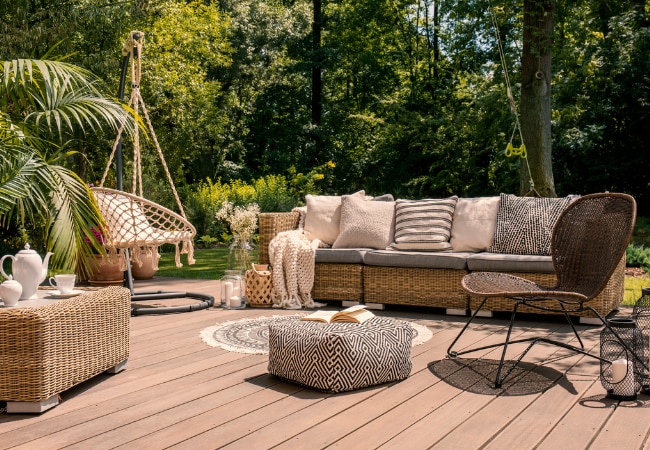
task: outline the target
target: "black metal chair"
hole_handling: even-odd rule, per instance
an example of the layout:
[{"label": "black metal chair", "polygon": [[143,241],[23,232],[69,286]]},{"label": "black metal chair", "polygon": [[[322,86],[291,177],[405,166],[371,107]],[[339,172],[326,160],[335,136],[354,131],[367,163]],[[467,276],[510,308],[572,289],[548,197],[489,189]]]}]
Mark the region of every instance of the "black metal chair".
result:
[{"label": "black metal chair", "polygon": [[[629,194],[603,193],[583,196],[571,203],[559,217],[553,230],[551,241],[551,255],[557,279],[556,286],[544,286],[513,275],[495,272],[477,272],[466,275],[462,281],[462,288],[471,296],[483,297],[483,300],[448,349],[447,354],[452,358],[469,353],[504,346],[495,379],[495,387],[499,388],[528,351],[539,341],[555,345],[602,360],[600,356],[587,353],[569,314],[590,311],[609,329],[613,331],[603,316],[588,304],[605,288],[609,279],[624,256],[633,231],[636,215],[636,202]],[[492,297],[504,297],[513,300],[513,307],[506,339],[501,343],[458,351],[452,350],[483,307],[487,299]],[[537,310],[563,314],[570,325],[579,343],[579,347],[545,337],[534,337],[510,340],[518,309],[523,305]],[[508,345],[529,342],[527,347],[502,376]],[[619,338],[622,344],[629,350],[626,344]]]}]

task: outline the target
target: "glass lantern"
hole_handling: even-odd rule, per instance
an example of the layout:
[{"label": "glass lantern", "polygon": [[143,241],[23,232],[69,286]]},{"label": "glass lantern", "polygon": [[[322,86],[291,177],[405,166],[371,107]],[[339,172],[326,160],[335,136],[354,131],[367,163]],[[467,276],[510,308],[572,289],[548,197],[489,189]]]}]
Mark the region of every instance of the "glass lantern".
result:
[{"label": "glass lantern", "polygon": [[220,287],[221,285],[220,305],[222,308],[229,309],[244,309],[246,306],[246,295],[244,278],[240,270],[226,270],[224,275],[221,279]]},{"label": "glass lantern", "polygon": [[618,400],[635,400],[640,389],[645,375],[644,366],[641,361],[646,351],[642,333],[633,319],[620,318],[606,320],[610,328],[604,328],[601,333],[600,340],[601,365],[600,370],[601,383],[607,391],[607,397]]}]

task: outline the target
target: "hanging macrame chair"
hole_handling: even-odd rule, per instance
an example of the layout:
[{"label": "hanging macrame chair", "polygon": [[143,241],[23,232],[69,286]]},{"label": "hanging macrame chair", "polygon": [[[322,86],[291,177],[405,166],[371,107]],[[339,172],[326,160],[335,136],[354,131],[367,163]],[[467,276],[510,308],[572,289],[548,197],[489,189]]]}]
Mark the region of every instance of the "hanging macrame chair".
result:
[{"label": "hanging macrame chair", "polygon": [[[131,95],[128,104],[139,115],[141,109],[176,201],[180,214],[144,198],[142,192],[142,171],[139,133],[136,126],[133,138],[133,162],[132,193],[121,191],[121,166],[122,126],[119,131],[99,186],[91,188],[104,221],[103,245],[107,252],[110,261],[119,260],[122,270],[126,271],[126,284],[130,288],[133,300],[148,300],[185,297],[196,298],[202,301],[198,304],[167,307],[145,308],[132,308],[132,314],[149,314],[190,311],[213,306],[214,298],[206,295],[182,292],[166,293],[162,292],[135,294],[133,290],[129,263],[141,265],[143,255],[152,256],[154,269],[158,269],[159,247],[164,244],[171,244],[175,246],[175,262],[177,267],[182,267],[181,254],[187,254],[187,260],[190,265],[195,263],[194,257],[193,240],[196,234],[196,229],[187,219],[140,92],[142,46],[145,34],[138,31],[131,31],[124,47],[122,81],[118,95],[121,101],[124,95],[123,89],[129,62],[131,66]],[[117,189],[105,188],[104,184],[114,158],[117,166]]]}]

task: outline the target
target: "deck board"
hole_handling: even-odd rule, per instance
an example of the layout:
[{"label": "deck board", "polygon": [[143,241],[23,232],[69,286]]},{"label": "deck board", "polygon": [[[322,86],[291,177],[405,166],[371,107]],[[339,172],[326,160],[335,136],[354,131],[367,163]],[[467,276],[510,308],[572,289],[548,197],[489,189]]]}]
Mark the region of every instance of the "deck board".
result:
[{"label": "deck board", "polygon": [[[236,353],[205,345],[199,335],[203,328],[231,320],[296,313],[292,311],[266,309],[224,310],[213,308],[189,313],[131,317],[131,354],[126,371],[115,375],[102,374],[63,393],[61,405],[41,415],[11,415],[0,412],[0,449],[11,448],[37,449],[171,448],[199,450],[205,448],[393,448],[603,448],[642,448],[650,443],[650,397],[641,394],[636,402],[619,402],[607,399],[598,377],[599,361],[544,344],[536,345],[525,358],[523,368],[534,371],[513,375],[514,385],[502,391],[490,391],[495,361],[500,357],[499,350],[485,350],[453,360],[446,359],[446,350],[467,319],[463,317],[438,315],[434,311],[393,309],[376,313],[401,318],[429,327],[434,338],[412,349],[413,370],[407,380],[340,394],[324,394],[289,383],[267,374],[267,356]],[[464,347],[500,342],[505,335],[505,319],[480,319],[471,326],[460,345]],[[559,322],[536,319],[522,322],[513,332],[522,338],[539,332],[560,339],[573,339],[570,327]],[[215,281],[160,280],[148,282],[161,284],[163,290],[217,293]],[[589,349],[598,351],[599,327],[579,327]]]}]

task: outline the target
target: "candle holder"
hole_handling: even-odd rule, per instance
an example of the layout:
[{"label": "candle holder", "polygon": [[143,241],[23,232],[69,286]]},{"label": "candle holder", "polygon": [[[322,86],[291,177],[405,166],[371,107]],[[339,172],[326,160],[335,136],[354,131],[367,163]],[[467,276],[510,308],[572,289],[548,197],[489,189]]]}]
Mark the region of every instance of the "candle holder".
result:
[{"label": "candle holder", "polygon": [[242,309],[246,308],[246,295],[244,278],[239,270],[226,270],[224,275],[221,279],[220,287],[221,285],[220,305],[222,308],[229,309]]},{"label": "candle holder", "polygon": [[640,360],[646,352],[642,333],[633,319],[623,318],[615,318],[607,320],[608,327],[602,330],[600,338],[600,349],[601,357],[600,376],[602,385],[607,391],[608,398],[619,400],[635,400],[640,389],[645,375],[644,365]]},{"label": "candle holder", "polygon": [[633,317],[642,333],[644,341],[644,353],[642,359],[645,365],[642,383],[642,392],[645,394],[650,395],[650,374],[647,367],[650,365],[650,289],[644,288],[642,291],[642,295],[635,304],[633,311]]}]

